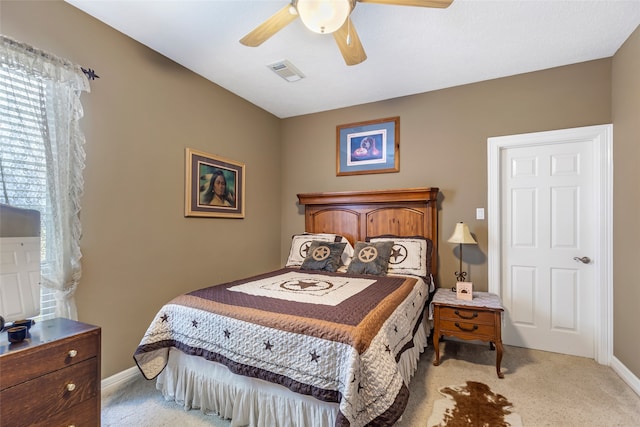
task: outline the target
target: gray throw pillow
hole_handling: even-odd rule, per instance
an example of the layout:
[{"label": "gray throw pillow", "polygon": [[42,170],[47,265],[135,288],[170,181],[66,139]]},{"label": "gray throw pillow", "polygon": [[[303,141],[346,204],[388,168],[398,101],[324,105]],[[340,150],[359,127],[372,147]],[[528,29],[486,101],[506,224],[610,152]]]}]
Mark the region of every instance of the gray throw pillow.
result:
[{"label": "gray throw pillow", "polygon": [[341,264],[341,256],[347,243],[324,242],[320,241],[313,241],[308,248],[307,255],[300,268],[302,270],[313,270],[335,272]]},{"label": "gray throw pillow", "polygon": [[356,242],[354,250],[354,255],[346,273],[377,275],[386,275],[393,244],[392,240],[384,242]]}]

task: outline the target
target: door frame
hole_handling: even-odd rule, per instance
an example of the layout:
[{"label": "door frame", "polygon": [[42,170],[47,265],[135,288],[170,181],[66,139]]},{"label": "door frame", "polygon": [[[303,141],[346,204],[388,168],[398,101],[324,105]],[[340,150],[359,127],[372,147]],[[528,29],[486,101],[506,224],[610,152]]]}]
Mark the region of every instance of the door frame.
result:
[{"label": "door frame", "polygon": [[502,198],[500,181],[501,175],[501,152],[511,148],[591,140],[594,151],[593,168],[595,187],[594,200],[596,205],[594,221],[600,226],[595,237],[595,252],[592,258],[599,261],[594,264],[595,318],[602,320],[594,322],[594,351],[595,359],[599,364],[610,365],[613,352],[613,276],[612,272],[613,198],[613,124],[583,127],[496,137],[491,137],[487,139],[488,177],[488,290],[502,297],[502,288],[500,280],[502,268],[501,233],[501,212]]}]

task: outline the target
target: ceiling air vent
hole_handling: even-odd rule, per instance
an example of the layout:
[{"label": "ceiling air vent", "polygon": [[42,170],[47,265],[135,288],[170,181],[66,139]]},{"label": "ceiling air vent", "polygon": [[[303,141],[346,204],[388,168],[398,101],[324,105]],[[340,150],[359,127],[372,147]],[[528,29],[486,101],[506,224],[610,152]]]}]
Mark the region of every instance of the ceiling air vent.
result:
[{"label": "ceiling air vent", "polygon": [[305,77],[296,67],[287,60],[284,60],[279,62],[268,65],[268,67],[278,75],[284,79],[289,82],[293,82],[298,81]]}]

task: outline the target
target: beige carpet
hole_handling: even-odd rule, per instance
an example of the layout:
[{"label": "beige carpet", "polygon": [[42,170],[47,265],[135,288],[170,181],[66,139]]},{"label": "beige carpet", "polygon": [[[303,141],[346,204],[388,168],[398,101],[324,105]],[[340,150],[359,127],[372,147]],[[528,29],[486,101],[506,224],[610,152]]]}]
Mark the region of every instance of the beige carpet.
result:
[{"label": "beige carpet", "polygon": [[[422,356],[416,373],[410,385],[410,397],[408,407],[398,426],[425,427],[435,401],[443,397],[438,391],[442,387],[476,381],[487,385],[494,392],[506,396],[513,405],[513,409],[519,414],[525,427],[578,427],[603,426],[636,427],[640,418],[640,398],[608,367],[600,365],[589,359],[506,346],[501,366],[506,378],[498,380],[495,370],[495,352],[489,350],[488,345],[444,341],[441,345],[441,366],[433,366],[433,351],[430,347]],[[166,402],[159,392],[155,390],[155,382],[149,382],[141,378],[126,388],[103,396],[102,427],[123,427],[127,426],[146,427],[174,426],[191,427],[212,426],[227,427],[231,424],[215,416],[207,416],[196,410],[185,411],[173,402]]]}]

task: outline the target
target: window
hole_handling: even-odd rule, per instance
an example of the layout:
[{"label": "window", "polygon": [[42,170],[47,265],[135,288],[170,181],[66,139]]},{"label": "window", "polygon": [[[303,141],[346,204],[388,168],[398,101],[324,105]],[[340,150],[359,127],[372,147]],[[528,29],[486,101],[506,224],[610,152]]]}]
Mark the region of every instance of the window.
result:
[{"label": "window", "polygon": [[[46,226],[51,220],[47,218],[46,199],[46,168],[45,145],[40,129],[46,125],[39,107],[45,104],[40,100],[45,90],[42,82],[37,79],[16,73],[4,68],[0,68],[0,116],[2,120],[0,127],[0,183],[1,187],[0,202],[16,207],[38,210],[41,214],[41,263],[46,263]],[[55,300],[53,290],[42,287],[40,301],[40,319],[55,317]]]},{"label": "window", "polygon": [[81,275],[79,240],[81,232],[79,217],[79,200],[83,190],[82,171],[84,167],[84,137],[78,125],[83,112],[79,97],[81,92],[89,90],[87,78],[78,66],[48,53],[0,35],[0,203],[22,208],[37,209],[41,215],[41,318],[58,316],[78,319],[73,296]]}]

